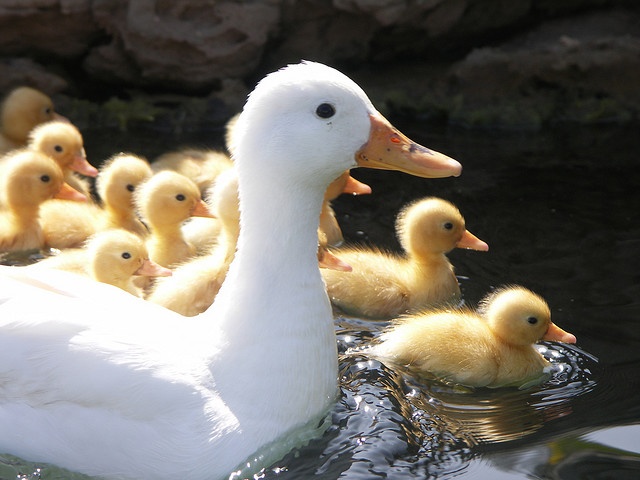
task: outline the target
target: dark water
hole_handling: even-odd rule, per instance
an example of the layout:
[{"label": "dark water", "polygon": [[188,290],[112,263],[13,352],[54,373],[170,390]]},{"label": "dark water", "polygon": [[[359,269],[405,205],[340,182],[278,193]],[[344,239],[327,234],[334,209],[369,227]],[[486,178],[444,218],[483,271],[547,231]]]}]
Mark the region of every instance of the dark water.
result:
[{"label": "dark water", "polygon": [[[336,330],[341,358],[341,389],[324,436],[293,452],[256,477],[268,479],[418,479],[429,478],[484,479],[640,479],[640,166],[640,136],[632,129],[613,128],[556,130],[545,133],[475,133],[462,130],[428,133],[428,127],[395,123],[418,142],[459,159],[465,168],[461,178],[427,180],[396,173],[358,170],[354,175],[371,185],[374,193],[368,197],[340,197],[334,205],[347,239],[397,249],[393,228],[395,214],[404,203],[423,196],[437,195],[456,203],[465,217],[468,229],[491,245],[489,252],[455,251],[449,254],[459,276],[465,302],[473,306],[486,293],[499,285],[519,283],[544,296],[551,308],[554,322],[578,337],[578,345],[543,344],[540,348],[556,369],[547,383],[527,389],[469,390],[443,385],[356,355],[344,355],[346,349],[359,346],[378,336],[385,323],[336,316]],[[87,153],[100,160],[120,149],[153,155],[194,140],[188,137],[174,138],[152,134],[141,136],[99,133],[87,135]],[[0,456],[0,478],[69,478],[69,473],[46,466],[38,473],[39,466]],[[219,136],[198,146],[220,145]]]}]

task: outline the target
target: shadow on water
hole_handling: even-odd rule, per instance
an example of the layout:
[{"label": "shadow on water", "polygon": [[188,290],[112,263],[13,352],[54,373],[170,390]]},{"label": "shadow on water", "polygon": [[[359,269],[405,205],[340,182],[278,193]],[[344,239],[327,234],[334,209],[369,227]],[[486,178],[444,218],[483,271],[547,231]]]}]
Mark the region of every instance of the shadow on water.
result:
[{"label": "shadow on water", "polygon": [[[628,479],[640,477],[640,218],[638,214],[640,175],[640,138],[634,130],[614,128],[547,131],[543,133],[478,133],[455,131],[424,133],[424,125],[397,125],[414,140],[459,159],[465,168],[461,178],[424,180],[397,173],[359,170],[353,175],[373,186],[372,196],[341,197],[333,203],[346,239],[398,250],[393,229],[395,214],[408,201],[435,194],[456,203],[465,217],[468,228],[490,245],[490,252],[452,251],[450,256],[460,280],[464,301],[472,306],[491,289],[506,284],[521,284],[541,294],[549,302],[554,322],[578,336],[577,346],[543,343],[539,349],[557,368],[544,384],[524,389],[463,389],[445,385],[346,351],[377,338],[386,323],[336,316],[336,327],[340,356],[340,393],[323,436],[298,449],[257,476],[267,479],[471,478]],[[220,146],[221,136],[212,141],[180,138],[141,143],[132,136],[88,135],[87,152],[103,159],[120,149],[152,156],[188,143],[198,146]],[[0,460],[0,479],[31,478],[73,478],[49,466],[37,473],[36,466],[3,456]]]}]

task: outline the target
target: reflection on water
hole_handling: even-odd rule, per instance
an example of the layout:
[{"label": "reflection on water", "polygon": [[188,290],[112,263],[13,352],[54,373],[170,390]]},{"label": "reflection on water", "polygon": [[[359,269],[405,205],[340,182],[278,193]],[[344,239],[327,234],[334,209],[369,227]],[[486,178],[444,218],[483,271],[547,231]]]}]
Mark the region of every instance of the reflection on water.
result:
[{"label": "reflection on water", "polygon": [[[466,219],[468,228],[490,244],[490,251],[481,256],[457,249],[449,254],[460,280],[465,303],[473,306],[491,289],[509,283],[521,284],[541,294],[551,306],[553,320],[578,338],[577,347],[544,342],[539,348],[555,367],[547,382],[524,389],[464,389],[442,384],[346,351],[377,338],[386,323],[339,317],[335,318],[340,354],[340,396],[330,414],[330,426],[322,437],[297,450],[261,473],[260,478],[297,480],[303,478],[369,480],[374,477],[401,479],[446,478],[538,478],[569,479],[640,478],[638,439],[640,435],[640,270],[640,224],[638,214],[640,175],[640,136],[630,130],[608,129],[501,135],[460,131],[424,135],[425,128],[416,124],[397,126],[421,143],[450,155],[464,163],[463,176],[453,179],[424,180],[390,172],[357,171],[354,175],[373,186],[373,194],[365,197],[340,197],[334,204],[347,239],[398,249],[394,234],[394,214],[407,202],[426,195],[439,195],[457,204]],[[109,135],[110,145],[103,144],[103,135],[88,136],[87,149],[90,158],[106,158],[115,150],[131,150],[151,157],[190,141],[182,138],[165,144],[152,136],[149,143],[139,143],[140,137]],[[0,455],[0,479],[38,478],[37,465]],[[68,473],[45,466],[43,478],[71,478]],[[197,146],[220,145],[221,136],[210,142],[200,140]]]}]

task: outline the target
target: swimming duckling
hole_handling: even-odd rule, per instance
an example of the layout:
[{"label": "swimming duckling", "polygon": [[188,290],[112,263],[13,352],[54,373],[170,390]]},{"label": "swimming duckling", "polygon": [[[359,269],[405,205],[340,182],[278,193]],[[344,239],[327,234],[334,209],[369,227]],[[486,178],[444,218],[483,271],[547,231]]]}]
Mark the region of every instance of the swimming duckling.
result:
[{"label": "swimming duckling", "polygon": [[68,121],[66,118],[56,113],[51,98],[38,90],[30,87],[22,86],[14,89],[7,95],[0,106],[0,154],[13,149],[27,146],[29,133],[38,125],[49,121],[56,120]]},{"label": "swimming duckling", "polygon": [[113,285],[138,297],[142,297],[142,289],[136,286],[133,281],[133,276],[171,276],[171,270],[163,267],[150,260],[145,244],[143,239],[131,232],[121,229],[110,229],[98,233],[89,239],[83,248],[66,250],[57,255],[42,260],[30,268],[53,268],[72,272],[88,276],[97,281]]},{"label": "swimming duckling", "polygon": [[238,182],[236,173],[234,169],[229,169],[218,176],[212,190],[211,203],[214,215],[219,222],[221,227],[215,247],[209,254],[191,259],[177,266],[170,277],[156,281],[146,299],[186,316],[194,316],[205,311],[213,302],[226,276],[229,266],[235,255],[240,226],[240,215],[238,201]]},{"label": "swimming duckling", "polygon": [[65,176],[65,181],[77,190],[86,195],[90,196],[90,186],[86,181],[76,176],[73,172],[90,177],[96,177],[98,170],[87,161],[82,135],[76,127],[69,122],[57,121],[51,121],[39,125],[32,130],[29,136],[28,147],[39,151],[53,158],[61,168]]},{"label": "swimming duckling", "polygon": [[454,248],[466,248],[484,251],[488,250],[488,245],[466,230],[464,219],[456,207],[449,202],[435,197],[428,197],[403,207],[397,218],[396,225],[397,235],[406,253],[399,255],[373,248],[359,247],[347,247],[334,250],[335,255],[354,268],[348,273],[335,270],[321,270],[332,303],[348,314],[378,319],[392,318],[406,312],[432,305],[457,302],[460,297],[460,290],[453,268],[445,254]]},{"label": "swimming duckling", "polygon": [[63,174],[60,168],[54,160],[43,154],[31,150],[23,149],[13,151],[5,156],[0,163],[0,204],[4,206],[0,214],[0,251],[14,251],[36,249],[41,249],[45,247],[45,241],[40,220],[40,210],[42,203],[53,197],[75,200],[86,198],[64,183]]},{"label": "swimming duckling", "polygon": [[151,167],[145,158],[129,153],[120,153],[111,157],[101,167],[96,182],[96,190],[101,200],[103,209],[105,213],[104,228],[123,228],[139,235],[148,235],[148,230],[136,214],[134,199],[134,193],[138,186],[148,180],[152,175]]},{"label": "swimming duckling", "polygon": [[200,192],[195,183],[185,176],[170,170],[165,170],[157,173],[139,187],[135,192],[134,199],[138,212],[149,228],[150,234],[147,243],[151,259],[163,266],[170,268],[186,260],[195,254],[195,247],[184,239],[181,229],[182,223],[191,216],[199,216],[210,217],[211,214],[207,206],[201,199]]},{"label": "swimming duckling", "polygon": [[532,381],[543,380],[549,363],[533,346],[540,340],[576,343],[575,336],[563,330],[551,322],[550,310],[543,298],[523,287],[513,286],[500,289],[484,298],[476,312],[466,309],[445,309],[429,311],[399,318],[381,337],[381,342],[367,350],[370,355],[423,372],[428,372],[445,381],[473,387],[493,387],[530,385]]}]

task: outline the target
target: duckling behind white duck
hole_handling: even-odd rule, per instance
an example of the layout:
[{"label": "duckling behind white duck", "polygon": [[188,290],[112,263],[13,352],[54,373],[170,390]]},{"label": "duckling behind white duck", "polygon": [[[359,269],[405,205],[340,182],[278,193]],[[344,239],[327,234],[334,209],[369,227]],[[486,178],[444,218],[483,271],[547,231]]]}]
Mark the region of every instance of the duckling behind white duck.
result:
[{"label": "duckling behind white duck", "polygon": [[83,247],[78,249],[69,249],[40,261],[31,268],[53,268],[88,276],[96,281],[112,285],[138,297],[142,296],[142,289],[135,285],[132,279],[136,276],[147,276],[154,277],[171,275],[171,270],[164,268],[150,260],[143,239],[131,232],[121,229],[109,229],[98,233],[89,239]]},{"label": "duckling behind white duck", "polygon": [[22,86],[14,89],[5,97],[0,108],[0,154],[13,149],[23,147],[27,145],[29,133],[37,126],[48,121],[57,120],[67,121],[67,119],[55,112],[53,102],[50,97],[38,90],[27,86]]},{"label": "duckling behind white duck", "polygon": [[42,249],[45,245],[45,241],[40,220],[40,207],[47,200],[54,197],[78,200],[80,196],[64,183],[62,171],[52,159],[38,152],[26,150],[16,150],[6,155],[0,163],[0,205],[4,206],[0,214],[0,251],[13,251],[35,249]]},{"label": "duckling behind white duck", "polygon": [[196,251],[195,246],[186,242],[182,233],[181,227],[183,222],[192,216],[199,216],[210,217],[211,215],[207,206],[201,199],[200,191],[192,181],[183,175],[170,170],[163,170],[154,175],[137,189],[134,199],[138,212],[149,228],[150,234],[147,243],[151,259],[163,266],[170,268],[182,262],[195,255]]},{"label": "duckling behind white duck", "polygon": [[39,125],[30,132],[28,147],[48,155],[56,161],[65,175],[65,181],[74,188],[87,196],[90,196],[90,186],[86,181],[76,176],[74,172],[90,177],[96,177],[98,170],[87,161],[83,138],[79,130],[69,122],[57,121],[51,121]]},{"label": "duckling behind white duck", "polygon": [[334,250],[336,256],[353,267],[351,272],[328,270],[322,271],[330,298],[335,305],[348,314],[380,319],[391,318],[412,310],[449,303],[454,304],[460,300],[460,289],[453,267],[445,254],[455,248],[468,248],[483,251],[488,249],[488,245],[466,230],[464,219],[457,208],[449,202],[435,197],[427,197],[404,207],[398,215],[396,225],[397,235],[406,254],[401,255],[365,247],[346,247]]}]

